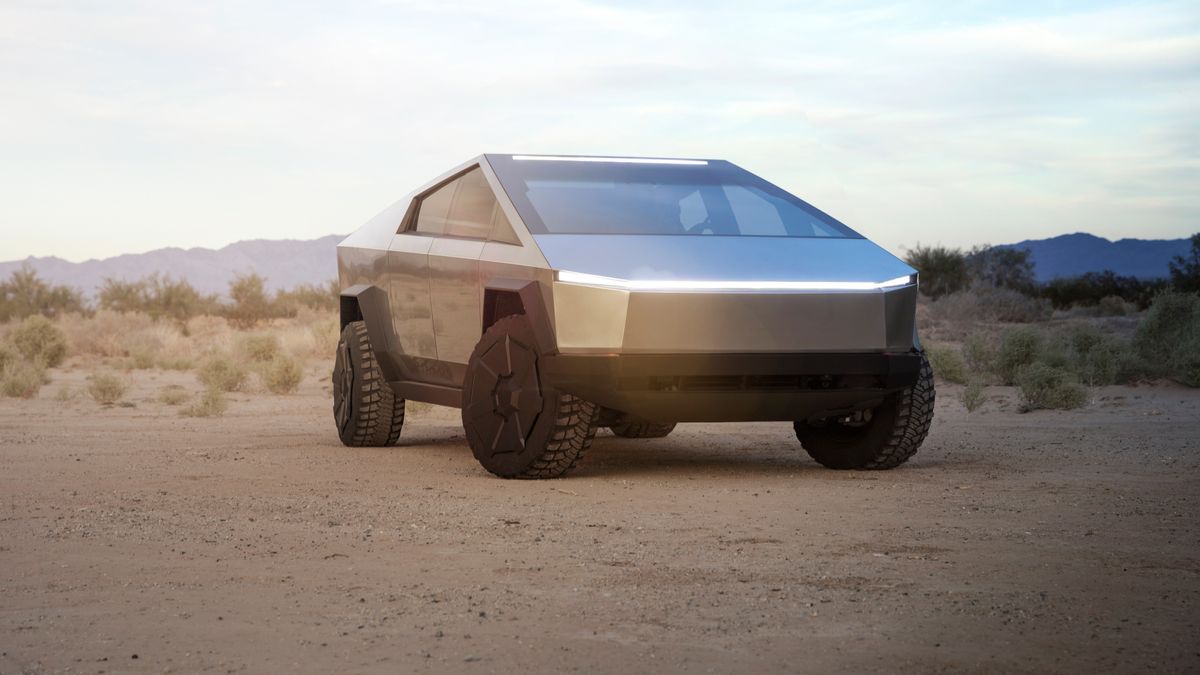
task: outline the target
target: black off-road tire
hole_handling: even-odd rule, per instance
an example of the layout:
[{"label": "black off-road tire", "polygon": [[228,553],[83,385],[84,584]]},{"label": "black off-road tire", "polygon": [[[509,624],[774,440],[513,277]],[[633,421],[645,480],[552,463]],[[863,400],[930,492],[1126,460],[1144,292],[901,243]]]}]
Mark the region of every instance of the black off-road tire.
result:
[{"label": "black off-road tire", "polygon": [[660,438],[665,437],[671,433],[675,427],[676,423],[656,423],[623,415],[616,424],[611,425],[610,429],[615,435],[626,438]]},{"label": "black off-road tire", "polygon": [[560,477],[574,467],[592,443],[599,414],[598,406],[568,393],[556,390],[543,379],[534,331],[524,315],[501,318],[486,331],[470,357],[464,382],[462,416],[466,437],[474,455],[485,469],[499,477],[527,479]]},{"label": "black off-road tire", "polygon": [[380,368],[363,321],[353,321],[345,327],[339,340],[333,373],[333,407],[335,424],[340,438],[344,445],[354,447],[371,447],[392,446],[398,442],[405,416],[405,400],[397,396],[386,381]]},{"label": "black off-road tire", "polygon": [[877,470],[894,468],[904,463],[916,453],[927,436],[934,414],[935,393],[932,368],[922,352],[918,381],[912,386],[888,396],[880,406],[873,410],[869,421],[860,426],[846,426],[833,419],[819,425],[800,421],[794,423],[795,432],[803,447],[814,460],[828,468],[839,469]]}]

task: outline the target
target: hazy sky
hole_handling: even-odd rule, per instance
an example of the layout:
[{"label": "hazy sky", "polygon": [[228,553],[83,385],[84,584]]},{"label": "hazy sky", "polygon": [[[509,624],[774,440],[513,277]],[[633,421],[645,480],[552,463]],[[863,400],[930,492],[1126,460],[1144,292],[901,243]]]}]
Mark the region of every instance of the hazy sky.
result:
[{"label": "hazy sky", "polygon": [[795,3],[534,1],[505,8],[498,2],[161,2],[2,2],[0,10],[0,260],[48,254],[78,260],[169,246],[218,246],[245,238],[309,238],[352,229],[426,179],[480,152],[509,152],[717,157],[729,159],[802,196],[893,250],[916,243],[999,243],[1082,230],[1110,237],[1178,238],[1200,230],[1200,4],[1126,2]]}]

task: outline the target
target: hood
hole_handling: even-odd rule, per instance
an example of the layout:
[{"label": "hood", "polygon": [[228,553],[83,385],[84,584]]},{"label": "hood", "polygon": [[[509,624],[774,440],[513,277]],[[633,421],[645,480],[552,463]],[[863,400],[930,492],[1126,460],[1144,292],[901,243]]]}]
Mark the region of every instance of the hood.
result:
[{"label": "hood", "polygon": [[689,235],[682,236],[634,235],[545,234],[533,237],[552,269],[636,281],[677,280],[698,281],[732,281],[867,282],[877,283],[917,273],[914,269],[869,240],[858,238],[801,238]]}]

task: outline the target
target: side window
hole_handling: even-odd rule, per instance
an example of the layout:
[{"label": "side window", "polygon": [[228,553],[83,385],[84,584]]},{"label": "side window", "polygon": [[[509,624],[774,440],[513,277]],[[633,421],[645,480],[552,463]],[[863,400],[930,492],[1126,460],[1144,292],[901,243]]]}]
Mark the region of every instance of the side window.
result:
[{"label": "side window", "polygon": [[514,234],[481,170],[476,167],[425,197],[420,203],[415,228],[416,232],[476,239],[487,239],[496,230],[495,240],[519,243]]},{"label": "side window", "polygon": [[497,202],[480,168],[475,168],[457,180],[458,186],[451,204],[445,230],[445,235],[479,239],[486,239],[491,232],[493,221],[493,215]]},{"label": "side window", "polygon": [[493,223],[494,227],[492,231],[491,240],[520,246],[520,241],[515,233],[511,224],[497,202],[494,209]]},{"label": "side window", "polygon": [[455,192],[460,181],[456,180],[438,189],[421,200],[419,207],[415,228],[416,232],[440,235],[445,233],[447,219]]}]

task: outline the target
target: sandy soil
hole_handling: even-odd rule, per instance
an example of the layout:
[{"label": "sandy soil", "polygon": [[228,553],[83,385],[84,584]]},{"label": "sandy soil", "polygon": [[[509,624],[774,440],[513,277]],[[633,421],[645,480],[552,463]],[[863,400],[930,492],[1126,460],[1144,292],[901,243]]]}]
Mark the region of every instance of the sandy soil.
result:
[{"label": "sandy soil", "polygon": [[1200,392],[1169,388],[1106,388],[1085,411],[1017,414],[1011,392],[1000,388],[982,412],[967,416],[951,388],[943,388],[930,440],[911,464],[892,472],[846,473],[822,470],[805,456],[785,424],[683,425],[669,438],[639,442],[602,433],[580,471],[560,481],[510,482],[489,477],[473,461],[453,411],[426,408],[412,412],[400,448],[346,449],[331,428],[327,389],[313,374],[295,397],[241,394],[223,419],[186,419],[155,399],[164,382],[196,386],[191,375],[137,373],[129,407],[102,408],[90,400],[54,401],[56,384],[82,381],[83,373],[66,372],[35,401],[0,400],[0,672],[403,672],[618,671],[622,672],[877,671],[1197,671],[1200,657]]}]

